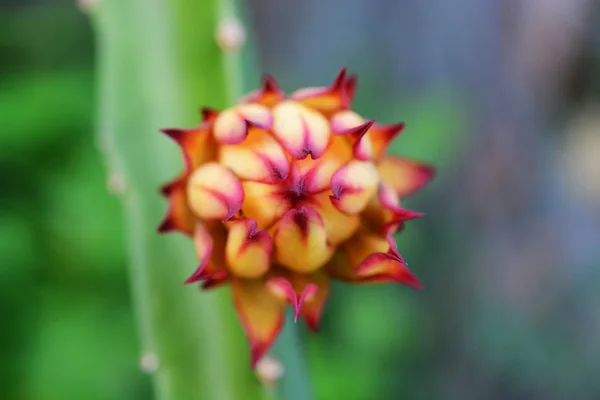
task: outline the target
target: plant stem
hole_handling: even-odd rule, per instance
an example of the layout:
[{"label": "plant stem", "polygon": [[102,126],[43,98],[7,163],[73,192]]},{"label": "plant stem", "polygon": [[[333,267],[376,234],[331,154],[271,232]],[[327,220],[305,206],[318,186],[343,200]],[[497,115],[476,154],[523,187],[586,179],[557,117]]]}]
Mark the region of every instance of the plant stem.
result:
[{"label": "plant stem", "polygon": [[250,370],[246,348],[226,290],[200,295],[196,287],[185,287],[181,284],[197,264],[190,241],[177,235],[159,236],[156,229],[167,203],[157,195],[157,187],[177,175],[182,166],[178,149],[158,133],[158,128],[197,124],[197,116],[192,112],[202,105],[222,107],[233,102],[228,87],[228,67],[214,39],[220,5],[214,0],[100,0],[93,11],[93,20],[98,36],[99,116],[99,145],[106,159],[112,189],[122,197],[129,248],[131,291],[139,330],[142,354],[142,368],[152,373],[156,398],[162,400],[196,399],[243,400],[259,397],[259,387]]},{"label": "plant stem", "polygon": [[278,383],[278,394],[281,399],[292,400],[311,400],[313,397],[309,378],[308,378],[306,361],[302,349],[301,339],[298,334],[298,325],[294,322],[294,318],[292,313],[288,311],[284,327],[273,347],[271,354],[284,366],[284,373],[281,379]]}]

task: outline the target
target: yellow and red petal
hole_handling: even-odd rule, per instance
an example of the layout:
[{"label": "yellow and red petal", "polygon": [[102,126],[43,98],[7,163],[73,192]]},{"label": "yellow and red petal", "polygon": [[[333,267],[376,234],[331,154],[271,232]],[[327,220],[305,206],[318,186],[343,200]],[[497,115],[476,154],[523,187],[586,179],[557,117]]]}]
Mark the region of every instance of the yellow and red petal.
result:
[{"label": "yellow and red petal", "polygon": [[327,236],[328,243],[335,246],[345,241],[355,234],[360,225],[360,215],[351,215],[340,212],[331,202],[328,191],[312,195],[304,204],[313,207],[319,214],[323,220]]},{"label": "yellow and red petal", "polygon": [[402,157],[394,156],[388,156],[381,159],[377,166],[381,180],[395,190],[399,197],[402,198],[416,192],[430,182],[434,175],[435,170],[432,166],[407,159]]},{"label": "yellow and red petal", "polygon": [[241,99],[241,103],[257,103],[268,107],[272,107],[285,99],[285,93],[279,87],[276,81],[271,76],[267,75],[262,78],[263,80],[262,87],[258,90],[252,92]]},{"label": "yellow and red petal", "polygon": [[388,233],[387,238],[389,248],[387,252],[380,252],[374,253],[366,257],[364,261],[356,268],[356,274],[361,282],[376,283],[397,282],[409,286],[416,289],[421,289],[421,284],[418,279],[407,267],[405,262],[400,255],[392,235]]},{"label": "yellow and red petal", "polygon": [[292,284],[295,289],[297,294],[303,299],[303,303],[301,304],[300,313],[308,327],[313,331],[317,331],[319,326],[321,317],[330,291],[330,280],[326,273],[322,271],[317,271],[311,274],[291,274],[291,280]]},{"label": "yellow and red petal", "polygon": [[315,284],[306,284],[299,292],[297,289],[286,277],[273,277],[268,280],[266,284],[275,295],[282,300],[292,305],[294,312],[294,321],[296,322],[306,301],[310,301],[316,294],[319,289]]},{"label": "yellow and red petal", "polygon": [[226,232],[222,224],[208,223],[197,223],[195,226],[193,239],[196,252],[199,261],[199,265],[195,272],[184,282],[187,284],[203,280],[205,280],[204,287],[213,287],[222,282],[224,282],[229,278],[226,270],[224,249]]},{"label": "yellow and red petal", "polygon": [[333,253],[333,249],[327,242],[327,233],[325,229],[324,223],[317,211],[310,207],[302,207],[298,210],[294,209],[290,210],[282,217],[274,234],[275,252],[275,257],[277,262],[291,270],[300,273],[307,273],[312,272],[323,266],[329,259]]},{"label": "yellow and red petal", "polygon": [[158,228],[159,232],[164,233],[174,231],[178,231],[188,235],[192,235],[194,231],[194,218],[187,202],[186,187],[188,178],[187,173],[183,175],[171,182],[163,186],[161,189],[162,194],[168,197],[169,201],[168,210]]},{"label": "yellow and red petal", "polygon": [[245,141],[236,145],[222,145],[219,151],[219,162],[223,165],[231,169],[240,179],[269,183],[274,183],[282,180],[286,178],[289,172],[289,162],[288,157],[285,151],[277,141],[266,131],[256,128],[250,128],[248,136]]},{"label": "yellow and red petal", "polygon": [[202,117],[203,122],[206,123],[211,123],[215,121],[219,114],[219,111],[216,110],[209,107],[204,107],[200,109],[200,113]]},{"label": "yellow and red petal", "polygon": [[315,160],[308,158],[301,160],[294,160],[293,165],[292,172],[298,176],[293,178],[297,180],[301,178],[304,191],[308,193],[318,193],[330,187],[330,181],[333,174],[346,163],[352,159],[352,149],[346,138],[333,136],[326,150],[320,158]]},{"label": "yellow and red petal", "polygon": [[248,135],[248,131],[251,126],[263,129],[270,129],[272,125],[272,118],[270,110],[263,106],[256,104],[242,104],[221,112],[214,122],[213,127],[213,135],[218,142],[224,144],[237,144],[243,142]]},{"label": "yellow and red petal", "polygon": [[215,162],[211,162],[202,165],[194,171],[189,179],[187,186],[187,194],[189,205],[194,214],[205,220],[228,220],[237,213],[241,209],[244,199],[244,191],[241,183],[234,173],[227,168]]},{"label": "yellow and red petal", "polygon": [[353,143],[353,155],[356,159],[365,161],[371,159],[373,155],[372,143],[370,137],[367,133],[376,120],[372,120],[365,123],[341,132],[341,134],[350,138]]},{"label": "yellow and red petal", "polygon": [[375,124],[370,130],[369,135],[371,139],[373,148],[373,152],[374,158],[378,160],[385,155],[390,144],[392,140],[396,137],[403,131],[404,127],[404,123],[396,123],[398,124],[385,125]]},{"label": "yellow and red petal", "polygon": [[249,219],[240,219],[230,223],[225,251],[228,268],[235,276],[242,278],[258,278],[267,272],[270,266],[272,247],[272,239],[266,231],[257,229],[257,225],[256,221]]},{"label": "yellow and red petal", "polygon": [[331,114],[349,107],[350,101],[347,91],[348,87],[346,79],[346,68],[342,68],[332,84],[328,87],[318,87],[301,89],[291,94],[290,98],[304,105],[327,115]]},{"label": "yellow and red petal", "polygon": [[406,221],[422,217],[422,213],[406,209],[401,206],[399,197],[395,191],[383,182],[380,182],[377,195],[370,200],[363,214],[366,224],[371,226],[371,228],[384,234],[393,233],[397,231]]},{"label": "yellow and red petal", "polygon": [[260,229],[267,229],[271,226],[289,210],[292,208],[292,202],[282,192],[280,187],[275,185],[256,182],[251,182],[247,181],[242,183],[243,188],[245,195],[242,211],[246,217],[256,220]]},{"label": "yellow and red petal", "polygon": [[331,189],[333,194],[330,198],[334,206],[342,212],[349,214],[355,214],[361,212],[367,205],[372,196],[376,194],[379,179],[377,170],[372,163],[364,161],[357,161],[355,160],[348,163],[336,171],[331,178]]},{"label": "yellow and red petal", "polygon": [[251,360],[251,365],[253,369],[257,363],[271,346],[282,328],[284,317],[283,309],[284,305],[280,299],[265,286],[265,282],[261,279],[234,279],[232,282],[232,293],[237,312],[241,321],[242,325],[250,344]]},{"label": "yellow and red petal", "polygon": [[344,135],[348,129],[352,129],[365,123],[365,120],[359,115],[353,111],[349,110],[345,110],[337,113],[332,116],[330,122],[331,127],[333,135]]},{"label": "yellow and red petal", "polygon": [[203,123],[200,127],[191,129],[176,129],[172,128],[160,130],[177,143],[181,149],[188,169],[192,169],[215,158],[215,152],[216,148],[215,143],[210,131],[212,123]]},{"label": "yellow and red petal", "polygon": [[345,243],[326,266],[326,270],[331,276],[344,281],[359,283],[379,283],[394,282],[403,284],[418,289],[422,287],[414,274],[406,267],[406,263],[399,254],[392,235],[383,236],[364,231],[359,233]]},{"label": "yellow and red petal", "polygon": [[310,109],[292,101],[284,101],[273,108],[273,132],[275,136],[281,144],[294,159],[304,159],[310,154],[313,159],[319,158],[323,154],[329,143],[331,134],[328,122],[324,116],[314,110]]},{"label": "yellow and red petal", "polygon": [[349,107],[351,106],[355,96],[357,83],[357,75],[351,75],[349,76],[348,76],[344,84],[345,85],[348,102],[347,106]]}]

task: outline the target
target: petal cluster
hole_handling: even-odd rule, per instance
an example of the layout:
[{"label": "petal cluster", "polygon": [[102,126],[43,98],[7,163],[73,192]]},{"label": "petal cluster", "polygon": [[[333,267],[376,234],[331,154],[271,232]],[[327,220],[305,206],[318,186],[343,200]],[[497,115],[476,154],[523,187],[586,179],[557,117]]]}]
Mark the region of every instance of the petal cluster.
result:
[{"label": "petal cluster", "polygon": [[193,238],[199,261],[198,266],[186,283],[200,282],[205,290],[230,283],[236,309],[250,344],[252,365],[256,363],[268,349],[281,329],[285,308],[290,304],[297,318],[302,318],[312,330],[317,330],[329,291],[331,278],[354,283],[394,282],[420,289],[420,283],[399,253],[392,235],[409,220],[420,217],[421,213],[401,207],[401,199],[425,186],[435,174],[432,167],[418,162],[386,154],[389,144],[404,128],[404,124],[382,125],[366,120],[351,110],[357,80],[343,69],[329,87],[304,88],[287,96],[271,77],[266,77],[260,89],[245,96],[239,104],[220,112],[208,109],[202,110],[203,121],[198,127],[189,129],[163,129],[181,148],[185,164],[184,173],[162,188],[162,193],[169,198],[169,208],[159,228],[160,232],[179,231]]}]

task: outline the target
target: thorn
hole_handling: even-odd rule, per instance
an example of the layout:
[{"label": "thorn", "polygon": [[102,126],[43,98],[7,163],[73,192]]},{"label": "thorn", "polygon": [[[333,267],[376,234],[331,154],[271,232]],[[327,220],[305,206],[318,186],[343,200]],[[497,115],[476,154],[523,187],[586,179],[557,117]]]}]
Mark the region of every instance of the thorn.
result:
[{"label": "thorn", "polygon": [[86,14],[91,14],[97,6],[98,0],[77,0],[77,4],[80,11]]},{"label": "thorn", "polygon": [[234,52],[240,49],[246,43],[246,31],[239,19],[232,16],[222,19],[219,23],[215,34],[215,38],[220,48],[225,52]]},{"label": "thorn", "polygon": [[107,188],[110,193],[116,195],[123,195],[127,188],[125,177],[120,173],[114,172],[109,175],[107,183]]},{"label": "thorn", "polygon": [[159,362],[158,358],[155,353],[147,352],[142,355],[139,362],[141,370],[146,373],[153,373],[157,371],[159,366]]},{"label": "thorn", "polygon": [[262,384],[266,386],[271,387],[275,386],[284,373],[284,368],[281,362],[273,357],[266,354],[257,364],[256,369],[256,374],[258,379]]}]

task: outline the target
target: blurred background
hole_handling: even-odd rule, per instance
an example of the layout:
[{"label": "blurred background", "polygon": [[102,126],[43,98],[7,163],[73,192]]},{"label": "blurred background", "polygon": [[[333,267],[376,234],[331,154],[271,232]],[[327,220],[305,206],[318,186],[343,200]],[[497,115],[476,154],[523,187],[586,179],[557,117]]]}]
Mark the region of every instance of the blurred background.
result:
[{"label": "blurred background", "polygon": [[[356,287],[337,285],[326,310],[320,335],[305,335],[311,376],[319,400],[413,399],[600,399],[600,85],[598,6],[593,0],[376,0],[277,2],[265,0],[246,0],[245,8],[254,32],[261,70],[275,76],[285,90],[330,82],[343,64],[360,76],[355,108],[364,116],[386,123],[405,121],[408,128],[394,144],[393,152],[434,163],[440,171],[433,184],[404,203],[407,207],[428,213],[426,218],[410,223],[398,240],[399,249],[426,287],[421,293],[394,286]],[[94,36],[87,16],[80,10],[91,3],[68,0],[0,0],[0,171],[3,186],[0,216],[0,309],[5,321],[0,329],[0,398],[5,399],[151,399],[150,380],[138,369],[138,348],[128,292],[126,260],[120,206],[107,190],[106,175],[95,144]]]}]

